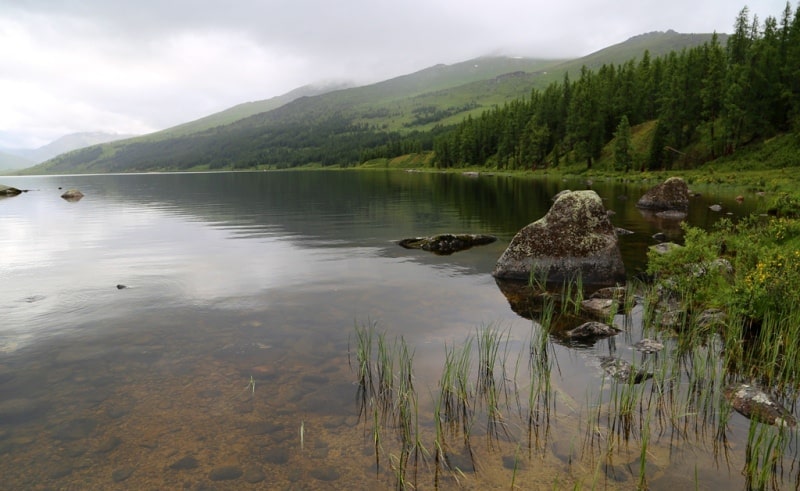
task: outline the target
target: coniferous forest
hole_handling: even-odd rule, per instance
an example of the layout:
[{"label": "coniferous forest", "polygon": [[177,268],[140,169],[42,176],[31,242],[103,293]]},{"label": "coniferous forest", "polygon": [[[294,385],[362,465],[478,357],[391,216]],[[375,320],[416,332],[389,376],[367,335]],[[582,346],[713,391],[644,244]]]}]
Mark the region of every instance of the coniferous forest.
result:
[{"label": "coniferous forest", "polygon": [[[613,140],[613,159],[615,170],[651,170],[695,167],[722,156],[730,155],[742,146],[784,133],[800,134],[800,8],[793,14],[788,2],[779,19],[771,16],[762,22],[745,7],[736,18],[734,31],[723,47],[715,35],[709,43],[652,60],[647,52],[637,61],[629,61],[621,65],[603,65],[597,72],[583,68],[574,81],[568,77],[541,90],[533,90],[529,98],[515,101],[464,121],[453,131],[437,137],[434,144],[436,166],[442,168],[486,165],[502,169],[526,169],[555,166],[565,159],[582,162],[590,169],[607,144]],[[638,125],[650,132],[649,148],[635,153],[630,144],[632,128]],[[797,155],[787,155],[770,164],[775,167],[798,165]]]}]

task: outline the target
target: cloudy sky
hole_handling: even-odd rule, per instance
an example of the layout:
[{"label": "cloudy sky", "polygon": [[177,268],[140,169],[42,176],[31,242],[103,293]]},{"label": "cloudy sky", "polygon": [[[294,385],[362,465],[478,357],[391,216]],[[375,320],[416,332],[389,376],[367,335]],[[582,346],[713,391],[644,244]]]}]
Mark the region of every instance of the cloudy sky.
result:
[{"label": "cloudy sky", "polygon": [[541,57],[579,57],[644,32],[673,29],[679,32],[730,32],[737,14],[745,5],[762,20],[769,15],[780,17],[786,0],[533,0],[121,0],[1,0],[0,5],[0,148],[35,148],[71,132],[94,131],[141,134],[187,122],[243,102],[270,98],[306,84],[329,80],[348,80],[365,84],[416,71],[438,63],[454,63],[489,54]]}]

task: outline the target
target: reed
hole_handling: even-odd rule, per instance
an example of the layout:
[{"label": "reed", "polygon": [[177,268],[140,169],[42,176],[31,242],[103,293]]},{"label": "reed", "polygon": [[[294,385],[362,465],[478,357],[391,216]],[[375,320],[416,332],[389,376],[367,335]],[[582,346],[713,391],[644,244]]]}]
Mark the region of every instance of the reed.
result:
[{"label": "reed", "polygon": [[553,348],[548,332],[543,328],[537,329],[533,327],[531,333],[529,345],[529,386],[527,403],[528,407],[527,418],[528,448],[530,453],[534,447],[543,451],[548,440],[550,425],[551,408],[554,403],[553,390],[551,383],[551,378],[554,356],[552,352]]},{"label": "reed", "polygon": [[[366,396],[371,396],[374,392],[372,365],[372,360],[373,340],[376,328],[376,323],[371,321],[366,324],[359,325],[355,324],[356,344],[356,366],[358,382],[359,386],[363,391]],[[348,353],[348,360],[350,358]]]}]

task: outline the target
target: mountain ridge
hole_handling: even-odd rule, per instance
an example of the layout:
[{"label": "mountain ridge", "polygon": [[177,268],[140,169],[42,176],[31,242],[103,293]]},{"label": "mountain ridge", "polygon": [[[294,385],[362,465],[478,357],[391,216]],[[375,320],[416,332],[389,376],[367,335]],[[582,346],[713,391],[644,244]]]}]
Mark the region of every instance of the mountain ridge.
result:
[{"label": "mountain ridge", "polygon": [[[695,46],[711,39],[712,34],[683,34],[668,31],[643,34],[575,60],[550,60],[513,57],[482,57],[449,65],[439,64],[411,73],[365,86],[337,88],[320,94],[268,99],[275,107],[270,106],[264,101],[240,104],[219,113],[152,134],[108,144],[90,147],[59,156],[31,169],[31,173],[70,172],[135,172],[161,170],[182,170],[254,168],[260,165],[281,165],[285,160],[289,166],[318,162],[324,165],[351,163],[358,160],[359,149],[382,144],[409,132],[426,131],[457,123],[466,117],[529,95],[532,89],[541,88],[579,70],[583,66],[606,63],[621,63],[640,56],[647,50],[653,56],[663,55],[675,49]],[[317,143],[337,139],[338,150],[320,148]],[[269,106],[267,111],[240,111]]]}]

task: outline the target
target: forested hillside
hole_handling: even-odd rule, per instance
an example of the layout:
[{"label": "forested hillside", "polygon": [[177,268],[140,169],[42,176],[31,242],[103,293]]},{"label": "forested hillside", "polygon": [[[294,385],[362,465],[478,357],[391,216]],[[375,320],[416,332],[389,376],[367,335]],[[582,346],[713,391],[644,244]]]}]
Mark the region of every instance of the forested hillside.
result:
[{"label": "forested hillside", "polygon": [[599,161],[618,170],[692,168],[718,158],[760,158],[758,146],[773,140],[768,165],[775,167],[800,166],[800,15],[787,4],[781,15],[760,21],[745,8],[735,20],[732,35],[648,33],[574,61],[497,58],[478,59],[449,66],[441,65],[371,85],[303,97],[287,97],[238,106],[206,118],[155,134],[67,153],[27,171],[31,173],[121,172],[287,168],[306,165],[347,166],[417,153],[428,156],[416,162],[430,162],[440,168],[476,166],[500,169],[531,169],[578,162],[590,169]]},{"label": "forested hillside", "polygon": [[568,73],[577,78],[582,66],[595,67],[639,57],[648,49],[653,57],[678,49],[697,46],[711,39],[711,34],[683,34],[669,31],[643,34],[580,59],[564,61],[500,57],[479,58],[452,65],[440,65],[375,84],[306,97],[283,97],[241,105],[203,119],[150,135],[68,153],[26,171],[32,173],[131,172],[170,170],[210,170],[281,168],[312,164],[346,166],[374,158],[423,152],[429,162],[436,137],[449,133],[467,117],[479,118],[483,113],[528,96],[533,88],[543,89]]},{"label": "forested hillside", "polygon": [[[617,170],[673,168],[691,168],[722,156],[730,155],[746,145],[767,140],[779,134],[794,134],[794,141],[789,150],[771,156],[772,167],[799,166],[800,158],[796,152],[800,131],[800,7],[794,15],[788,2],[779,19],[769,16],[761,23],[744,8],[735,22],[735,30],[724,47],[715,36],[709,43],[654,59],[648,55],[619,65],[604,65],[595,71],[584,68],[573,81],[568,77],[541,90],[534,89],[530,96],[467,119],[453,131],[438,137],[435,144],[435,163],[438,167],[481,166],[515,169],[557,165],[565,158],[585,162],[590,169],[607,144],[613,140],[613,164]],[[648,122],[649,149],[637,153],[631,146],[631,128]]]}]

